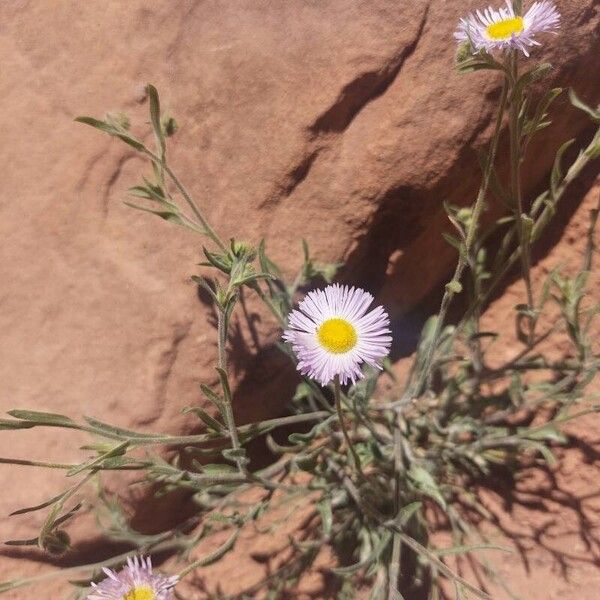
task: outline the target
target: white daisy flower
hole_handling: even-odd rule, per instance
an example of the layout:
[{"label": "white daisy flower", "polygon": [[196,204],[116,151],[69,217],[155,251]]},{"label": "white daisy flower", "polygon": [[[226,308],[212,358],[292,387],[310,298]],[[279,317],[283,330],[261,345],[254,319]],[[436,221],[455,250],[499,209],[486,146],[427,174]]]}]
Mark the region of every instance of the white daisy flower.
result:
[{"label": "white daisy flower", "polygon": [[298,358],[297,370],[326,386],[338,375],[342,384],[362,378],[361,364],[366,363],[381,369],[381,362],[389,352],[391,341],[388,315],[380,305],[367,313],[374,297],[362,289],[334,284],[320,290],[311,291],[299,304],[298,309],[291,312],[288,320],[289,328],[283,333],[283,338],[291,344]]},{"label": "white daisy flower", "polygon": [[127,563],[119,573],[108,568],[102,569],[108,577],[98,584],[92,583],[93,591],[87,596],[87,600],[171,600],[173,596],[173,589],[178,581],[178,577],[169,577],[153,573],[151,558],[136,557],[126,559]]},{"label": "white daisy flower", "polygon": [[511,0],[506,0],[506,7],[495,10],[490,7],[483,11],[477,11],[460,20],[458,28],[454,35],[455,39],[460,42],[469,41],[475,51],[485,50],[489,52],[496,50],[515,49],[520,50],[529,57],[528,47],[540,45],[538,41],[534,39],[537,34],[548,32],[554,32],[560,25],[560,15],[553,2],[546,0],[534,2],[528,11],[522,16],[515,13]]}]

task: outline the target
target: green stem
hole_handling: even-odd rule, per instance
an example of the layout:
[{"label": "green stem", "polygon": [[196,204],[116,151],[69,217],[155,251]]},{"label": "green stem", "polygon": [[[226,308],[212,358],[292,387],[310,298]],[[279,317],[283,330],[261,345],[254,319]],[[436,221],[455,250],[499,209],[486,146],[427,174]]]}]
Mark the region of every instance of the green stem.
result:
[{"label": "green stem", "polygon": [[[511,197],[515,214],[516,226],[519,243],[523,277],[525,282],[528,308],[533,311],[534,305],[534,299],[530,271],[531,267],[530,250],[531,240],[525,234],[522,218],[525,214],[523,204],[520,168],[522,159],[521,152],[521,132],[519,124],[519,117],[522,101],[522,92],[518,82],[518,61],[516,51],[512,51],[509,58],[511,87],[512,85],[510,100],[509,111],[511,185]],[[533,335],[534,321],[530,320],[529,337]]]},{"label": "green stem", "polygon": [[[234,416],[231,396],[229,392],[229,385],[224,386],[224,400],[223,404],[224,410],[224,416],[230,436],[232,448],[237,451],[241,449],[239,438]],[[218,313],[218,361],[219,367],[227,378],[227,363],[226,350],[227,328],[226,328],[224,311],[219,306]],[[236,457],[235,461],[239,471],[245,474],[246,472],[245,463],[242,457]]]},{"label": "green stem", "polygon": [[0,464],[10,464],[22,466],[44,467],[45,468],[57,469],[70,470],[79,466],[78,464],[58,463],[49,463],[37,461],[25,460],[19,459],[1,458],[0,456]]},{"label": "green stem", "polygon": [[194,214],[203,231],[219,248],[222,252],[227,253],[228,249],[216,232],[210,225],[203,215],[200,209],[187,190],[169,166],[154,153],[144,146],[141,152],[145,154],[162,170],[167,173],[174,184],[179,191]]},{"label": "green stem", "polygon": [[339,377],[337,374],[334,379],[334,393],[335,405],[341,430],[348,449],[351,454],[356,468],[360,476],[364,479],[364,474],[360,459],[353,445],[348,433],[345,423],[341,402],[341,387]]},{"label": "green stem", "polygon": [[[395,489],[394,497],[396,518],[397,520],[401,509],[401,478],[405,478],[405,469],[403,460],[402,443],[402,435],[398,424],[399,416],[397,415],[396,427],[394,429],[394,485]],[[402,542],[400,537],[397,532],[394,532],[393,537],[391,561],[388,572],[388,600],[395,600],[401,597],[398,588],[398,584],[400,576],[400,567],[402,548]]]},{"label": "green stem", "polygon": [[[165,171],[169,176],[188,204],[196,217],[201,226],[205,231],[208,236],[212,239],[222,252],[227,253],[228,251],[226,246],[202,214],[198,206],[187,191],[186,189],[169,166],[165,164],[164,167]],[[160,166],[160,160],[152,154]]]},{"label": "green stem", "polygon": [[278,321],[281,326],[285,327],[287,322],[279,310],[273,303],[270,297],[266,295],[260,286],[258,282],[254,282],[251,286],[260,298],[265,304]]},{"label": "green stem", "polygon": [[[556,206],[561,199],[569,185],[571,184],[594,157],[594,149],[600,141],[600,127],[590,144],[581,152],[568,170],[564,178],[554,193],[553,201],[545,204],[542,212],[536,220],[531,233],[531,243],[535,242],[540,238],[542,233],[551,220],[556,211]],[[473,311],[484,305],[488,302],[500,283],[510,271],[520,257],[521,248],[519,245],[503,263],[499,271],[495,273],[482,297],[470,307],[465,316],[465,320],[472,316]]]},{"label": "green stem", "polygon": [[[508,83],[505,77],[502,89],[500,103],[496,118],[495,126],[485,167],[483,180],[474,205],[472,216],[464,243],[464,252],[459,252],[458,261],[451,281],[456,283],[460,281],[474,243],[478,226],[485,204],[486,197],[496,156],[503,116],[506,109],[508,94]],[[397,405],[401,406],[409,403],[412,399],[420,394],[429,376],[435,352],[443,327],[448,309],[455,293],[451,286],[447,286],[442,299],[434,332],[427,350],[426,357],[416,383],[408,386]]]}]

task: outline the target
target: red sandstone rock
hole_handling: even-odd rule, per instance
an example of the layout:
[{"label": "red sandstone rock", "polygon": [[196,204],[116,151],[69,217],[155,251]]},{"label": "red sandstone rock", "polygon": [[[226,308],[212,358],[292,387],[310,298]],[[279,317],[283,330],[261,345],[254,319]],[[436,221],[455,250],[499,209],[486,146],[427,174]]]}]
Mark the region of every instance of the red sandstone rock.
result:
[{"label": "red sandstone rock", "polygon": [[[151,80],[182,127],[172,144],[171,161],[221,234],[256,242],[264,235],[273,257],[291,274],[300,265],[300,239],[305,236],[320,261],[347,261],[344,277],[372,288],[396,314],[411,308],[442,280],[454,258],[439,234],[445,222],[441,202],[470,203],[479,177],[473,149],[484,144],[499,83],[494,76],[454,74],[452,32],[458,17],[479,3],[330,0],[326,2],[198,2],[178,0],[24,2],[17,0],[0,5],[0,49],[5,67],[0,72],[3,122],[0,155],[2,170],[0,293],[0,408],[16,407],[95,416],[125,426],[177,432],[191,426],[180,414],[181,407],[200,402],[198,382],[215,382],[216,337],[189,277],[200,259],[203,240],[123,206],[126,188],[137,184],[144,165],[128,148],[72,121],[79,114],[101,115],[107,110],[127,110],[138,131],[147,119],[142,84]],[[563,32],[538,53],[556,64],[550,83],[574,86],[588,101],[600,101],[597,73],[600,68],[599,14],[593,0],[565,0]],[[239,416],[246,420],[278,412],[285,398],[281,383],[263,363],[264,354],[248,340],[248,352],[236,362]],[[4,467],[0,471],[0,511],[6,512],[49,498],[63,485],[61,474]],[[585,135],[587,122],[563,100],[555,109],[556,127],[534,147],[526,191],[537,189],[547,176],[555,149],[568,137]],[[75,441],[52,430],[1,434],[0,455],[70,461],[77,456]],[[2,539],[32,535],[41,518],[2,521]],[[277,327],[261,312],[261,345],[274,339]]]}]

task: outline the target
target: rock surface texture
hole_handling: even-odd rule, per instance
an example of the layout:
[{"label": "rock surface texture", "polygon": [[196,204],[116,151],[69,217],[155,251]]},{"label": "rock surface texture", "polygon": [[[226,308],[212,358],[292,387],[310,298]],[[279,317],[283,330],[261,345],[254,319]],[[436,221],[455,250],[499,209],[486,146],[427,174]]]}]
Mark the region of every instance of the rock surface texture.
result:
[{"label": "rock surface texture", "polygon": [[[98,2],[15,0],[0,3],[0,96],[3,101],[0,210],[0,409],[25,408],[97,417],[122,426],[173,432],[190,428],[180,408],[200,402],[198,382],[215,383],[216,339],[209,307],[202,303],[190,278],[200,261],[202,240],[157,220],[123,206],[126,188],[137,184],[144,163],[127,147],[72,121],[79,114],[101,116],[109,109],[129,112],[136,132],[147,123],[144,84],[152,81],[181,127],[172,144],[170,161],[224,239],[232,236],[255,243],[265,236],[271,256],[292,276],[301,263],[301,238],[306,238],[318,260],[346,262],[342,278],[373,290],[395,315],[405,314],[439,286],[455,259],[439,233],[446,227],[442,201],[466,205],[474,199],[479,177],[475,151],[487,141],[500,83],[493,75],[454,73],[452,33],[460,15],[482,5],[474,1],[310,0],[278,2],[263,0],[139,0]],[[590,104],[600,102],[600,7],[597,0],[564,0],[562,32],[533,54],[554,63],[550,85],[573,86]],[[272,369],[269,346],[278,334],[276,325],[260,312],[260,340],[254,342],[242,317],[237,324],[244,349],[235,360],[237,416],[246,421],[280,411],[285,400],[284,371]],[[547,181],[556,149],[567,138],[589,136],[589,123],[562,98],[553,111],[555,126],[532,147],[525,188],[529,197]],[[0,514],[48,499],[62,486],[61,474],[0,468]],[[0,456],[71,460],[77,455],[75,440],[48,431],[1,433]],[[2,539],[34,535],[39,519],[1,520]],[[1,559],[0,580],[34,568],[9,557]],[[580,197],[573,193],[564,201],[575,206]]]}]

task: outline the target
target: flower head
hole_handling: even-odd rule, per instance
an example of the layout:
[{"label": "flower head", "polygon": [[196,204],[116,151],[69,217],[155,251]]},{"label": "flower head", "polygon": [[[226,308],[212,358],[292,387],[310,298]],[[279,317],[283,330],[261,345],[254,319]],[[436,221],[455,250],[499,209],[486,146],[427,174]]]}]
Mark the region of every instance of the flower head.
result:
[{"label": "flower head", "polygon": [[122,570],[118,573],[110,569],[102,569],[108,577],[98,584],[92,583],[93,590],[86,600],[171,600],[173,596],[172,591],[178,581],[178,577],[168,577],[153,573],[151,558],[137,557],[128,558],[127,563]]},{"label": "flower head", "polygon": [[553,32],[560,26],[560,15],[553,2],[548,0],[536,1],[523,16],[516,14],[513,8],[511,0],[506,0],[506,7],[495,10],[490,7],[483,11],[478,11],[460,20],[458,28],[454,35],[455,39],[460,42],[469,41],[475,51],[485,50],[489,52],[494,50],[517,49],[529,56],[528,47],[540,45],[535,37],[538,33]]},{"label": "flower head", "polygon": [[342,384],[362,378],[361,364],[365,362],[380,369],[380,363],[389,352],[392,339],[390,335],[388,315],[380,305],[367,313],[374,297],[362,289],[334,284],[320,290],[311,291],[300,303],[297,310],[293,310],[289,317],[289,327],[284,333],[283,338],[291,344],[298,358],[298,371],[326,385],[337,375]]}]

